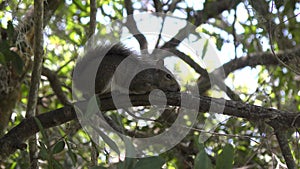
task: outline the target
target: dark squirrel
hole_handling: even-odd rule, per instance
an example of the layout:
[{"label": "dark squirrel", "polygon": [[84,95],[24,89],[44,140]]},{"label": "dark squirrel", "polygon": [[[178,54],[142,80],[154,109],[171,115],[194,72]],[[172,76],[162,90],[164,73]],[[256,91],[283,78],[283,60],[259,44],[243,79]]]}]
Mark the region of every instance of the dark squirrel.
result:
[{"label": "dark squirrel", "polygon": [[[128,90],[129,93],[136,94],[143,94],[151,92],[154,89],[159,89],[163,91],[180,91],[180,87],[172,74],[164,65],[164,61],[161,59],[157,61],[146,61],[140,58],[140,55],[135,54],[131,51],[120,44],[117,44],[112,46],[106,45],[99,46],[86,52],[82,59],[77,62],[76,66],[76,70],[79,72],[83,71],[90,64],[87,62],[93,63],[97,59],[102,56],[103,57],[98,68],[95,80],[95,94],[106,94],[116,90],[121,93],[126,93],[125,90]],[[125,87],[124,85],[128,75],[134,75],[130,82],[125,83],[130,83],[129,88]],[[80,83],[76,82],[75,87],[80,90],[84,87]],[[118,66],[126,59],[126,65],[119,70]],[[115,71],[118,70],[118,73]]]}]

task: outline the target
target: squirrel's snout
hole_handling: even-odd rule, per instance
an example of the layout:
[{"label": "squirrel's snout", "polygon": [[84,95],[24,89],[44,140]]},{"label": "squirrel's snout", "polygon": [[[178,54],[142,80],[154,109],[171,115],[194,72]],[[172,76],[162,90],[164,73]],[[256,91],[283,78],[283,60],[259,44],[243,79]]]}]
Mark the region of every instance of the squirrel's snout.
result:
[{"label": "squirrel's snout", "polygon": [[177,85],[171,85],[169,89],[169,91],[174,92],[179,92],[180,91],[180,87]]}]

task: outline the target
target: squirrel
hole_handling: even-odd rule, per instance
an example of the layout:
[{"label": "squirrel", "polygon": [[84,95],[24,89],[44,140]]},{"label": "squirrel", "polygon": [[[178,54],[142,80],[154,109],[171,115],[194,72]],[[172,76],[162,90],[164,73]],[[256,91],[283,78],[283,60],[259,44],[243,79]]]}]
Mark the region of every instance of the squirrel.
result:
[{"label": "squirrel", "polygon": [[[117,91],[121,93],[126,93],[126,91],[130,94],[145,94],[150,92],[154,89],[159,89],[163,91],[167,91],[174,92],[180,91],[180,87],[178,83],[172,74],[164,65],[164,61],[161,59],[157,61],[146,61],[141,59],[140,55],[135,54],[130,50],[123,45],[119,44],[111,45],[100,45],[93,49],[88,50],[84,55],[77,63],[75,69],[78,75],[93,64],[98,66],[96,76],[94,80],[95,84],[95,89],[93,92],[96,94],[102,95],[111,93],[113,91]],[[76,81],[74,85],[79,91],[85,90],[82,84],[85,80]],[[125,64],[120,70],[118,67],[122,62]],[[96,60],[102,57],[100,63],[96,64]],[[129,88],[125,87],[125,83],[130,83]],[[135,75],[131,79],[128,75]],[[80,79],[85,78],[90,78],[88,77],[80,77]],[[125,82],[126,80],[131,82]],[[115,71],[118,70],[118,73]]]}]

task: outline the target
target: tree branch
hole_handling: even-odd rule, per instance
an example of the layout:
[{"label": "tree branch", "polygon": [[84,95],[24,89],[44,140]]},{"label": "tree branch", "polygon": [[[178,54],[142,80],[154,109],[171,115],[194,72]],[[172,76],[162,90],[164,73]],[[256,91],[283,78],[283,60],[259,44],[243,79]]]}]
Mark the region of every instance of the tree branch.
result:
[{"label": "tree branch", "polygon": [[67,97],[62,89],[62,85],[56,73],[45,67],[43,67],[42,71],[42,75],[46,76],[50,83],[50,85],[54,92],[57,97],[62,104],[66,106],[67,105],[71,105],[71,104]]},{"label": "tree branch", "polygon": [[223,11],[228,10],[237,5],[240,1],[241,0],[233,0],[235,1],[229,0],[224,0],[220,1],[206,2],[204,9],[200,11],[196,12],[195,16],[191,16],[191,18],[195,18],[196,21],[192,27],[187,26],[183,28],[170,40],[164,44],[161,48],[162,49],[169,48],[173,48],[179,45],[183,39],[187,37],[187,35],[194,31],[196,31],[191,29],[204,23],[209,19],[214,17],[222,13]]},{"label": "tree branch", "polygon": [[[35,117],[36,113],[38,96],[39,87],[42,67],[43,59],[43,34],[44,4],[43,0],[34,0],[34,8],[37,10],[34,10],[34,46],[34,61],[33,70],[31,76],[31,81],[28,99],[28,101],[26,113],[26,118],[28,118]],[[37,140],[36,135],[33,135],[29,140],[29,148],[30,168],[33,169],[38,169],[38,153]]]},{"label": "tree branch", "polygon": [[[272,53],[268,52],[265,52],[261,53],[253,53],[244,57],[241,57],[237,59],[232,60],[228,62],[222,66],[214,70],[211,74],[218,72],[222,69],[224,69],[225,77],[227,77],[230,73],[235,71],[236,70],[247,67],[247,66],[254,67],[258,65],[263,65],[267,66],[274,65],[278,65],[279,63],[277,59]],[[297,60],[300,60],[300,46],[297,46],[297,47],[283,51],[278,51],[277,55],[280,59],[282,61],[287,64],[294,63],[296,59]],[[210,83],[209,79],[204,76],[202,79],[202,76],[198,82],[198,86],[201,86],[199,93],[202,93],[210,88]]]},{"label": "tree branch", "polygon": [[162,2],[159,0],[154,0],[153,3],[154,1],[154,6],[156,10],[156,12],[162,12]]},{"label": "tree branch", "polygon": [[[272,126],[276,126],[281,128],[281,130],[286,130],[292,127],[300,127],[300,117],[298,113],[277,110],[275,109],[262,107],[229,100],[220,99],[203,96],[195,97],[191,95],[183,93],[165,93],[168,100],[167,105],[181,106],[181,99],[188,99],[192,103],[199,103],[199,112],[208,112],[212,103],[216,107],[225,105],[224,112],[213,112],[215,113],[244,118],[248,120],[256,121],[259,119]],[[0,159],[4,159],[18,149],[26,147],[24,143],[29,137],[39,131],[39,129],[32,117],[24,120],[18,125],[8,132],[5,136],[0,139]],[[74,110],[71,106],[66,106],[37,116],[41,123],[45,129],[65,123],[76,118],[76,114]],[[150,105],[148,95],[131,95],[130,97],[133,106],[146,106]],[[114,101],[109,97],[105,98],[101,98],[101,111],[115,110]],[[124,94],[117,97],[121,100],[125,98]],[[165,98],[161,96],[157,96],[158,101],[160,99],[164,100]],[[193,107],[185,105],[188,108]],[[127,105],[124,105],[125,108]]]},{"label": "tree branch", "polygon": [[288,139],[285,131],[283,131],[275,126],[274,125],[275,134],[283,156],[285,160],[286,164],[288,167],[288,169],[296,169],[296,164],[293,158],[290,147],[289,146]]},{"label": "tree branch", "polygon": [[96,19],[97,9],[97,5],[95,0],[91,0],[90,3],[90,21],[89,28],[88,37],[90,38],[95,32],[96,26],[97,24]]},{"label": "tree branch", "polygon": [[[202,76],[206,77],[206,79],[209,75],[208,72],[204,69],[190,57],[188,56],[184,53],[176,49],[166,49],[171,52],[177,56],[184,61],[198,73]],[[214,80],[219,88],[225,92],[226,92],[227,96],[233,100],[238,101],[242,101],[238,95],[233,91],[224,83],[223,79],[220,80],[220,79],[215,78]]]},{"label": "tree branch", "polygon": [[125,0],[124,2],[127,13],[127,19],[125,24],[128,28],[128,29],[133,35],[137,40],[140,46],[141,50],[146,49],[148,49],[148,43],[144,35],[140,33],[140,32],[137,27],[137,25],[134,19],[133,14],[133,10],[134,12],[132,5],[133,7],[131,0]]}]

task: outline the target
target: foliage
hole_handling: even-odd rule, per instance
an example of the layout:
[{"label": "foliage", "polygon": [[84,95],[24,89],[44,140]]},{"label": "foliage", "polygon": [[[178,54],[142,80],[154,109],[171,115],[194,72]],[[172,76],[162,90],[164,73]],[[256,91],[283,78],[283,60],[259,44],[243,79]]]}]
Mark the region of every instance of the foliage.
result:
[{"label": "foliage", "polygon": [[[210,117],[209,112],[198,115],[198,123],[193,126],[190,133],[173,149],[154,157],[136,159],[132,158],[112,157],[113,152],[118,152],[114,141],[102,133],[102,144],[97,147],[99,154],[97,165],[92,167],[94,169],[106,168],[131,169],[180,168],[209,169],[214,168],[218,169],[248,166],[255,168],[269,168],[281,165],[284,161],[283,157],[272,128],[259,119],[248,121],[244,119],[232,117],[219,123],[211,124],[216,126],[214,131],[203,131],[203,122]],[[197,25],[197,29],[214,41],[215,45],[220,52],[223,63],[253,54],[267,52],[272,53],[271,44],[276,52],[291,49],[300,43],[300,19],[299,14],[300,3],[296,1],[276,1],[264,0],[260,6],[249,1],[231,1],[233,5],[218,14],[218,10],[208,4],[218,0],[199,1],[200,7],[195,6],[192,1],[173,1],[162,0],[162,10],[166,13],[175,5],[174,13],[180,16],[193,24]],[[291,112],[300,112],[300,74],[299,60],[275,64],[261,64],[253,66],[249,63],[229,72],[225,82],[244,102],[265,107],[271,107]],[[44,32],[45,40],[45,53],[43,66],[53,70],[62,84],[62,89],[67,98],[72,98],[72,86],[71,75],[77,58],[88,39],[88,33],[90,21],[90,1],[73,0],[62,3],[45,26]],[[12,68],[20,76],[24,74],[21,85],[21,89],[8,128],[10,130],[24,119],[29,89],[30,75],[29,71],[27,72],[25,60],[32,60],[31,56],[24,55],[25,51],[20,50],[25,46],[22,42],[28,35],[17,29],[21,24],[23,18],[32,5],[31,1],[0,1],[0,30],[1,34],[0,45],[0,64]],[[92,141],[83,129],[77,128],[74,121],[60,126],[45,130],[40,122],[36,120],[39,130],[39,160],[42,168],[91,168],[90,149]],[[176,113],[172,115],[167,115],[168,120],[161,122],[152,122],[148,125],[143,125],[137,120],[123,112],[115,111],[109,111],[104,115],[122,127],[127,134],[137,134],[151,136],[168,129]],[[124,1],[119,1],[102,0],[97,2],[97,31],[104,35],[111,33],[105,25],[128,15]],[[40,87],[38,113],[47,112],[64,106],[56,95],[48,79],[43,75]],[[27,151],[17,151],[1,164],[5,168],[28,168],[29,164]],[[299,131],[291,128],[287,134],[289,138],[289,145],[299,167],[300,162]],[[135,13],[151,11],[157,11],[154,1],[132,1]],[[182,88],[187,90],[189,85],[196,84],[199,79],[199,74],[195,75],[181,76],[189,83]],[[203,23],[198,26],[197,13],[204,10],[216,12],[207,16],[203,14]],[[199,141],[201,132],[211,136],[204,142]],[[255,83],[247,84],[248,76],[254,77]],[[207,41],[206,43],[202,58],[207,52]],[[205,94],[210,95],[213,90],[207,90]],[[12,46],[19,49],[19,51],[11,50]],[[237,81],[247,81],[243,83],[234,83]],[[235,50],[228,52],[229,47]],[[143,107],[141,112],[149,107]],[[18,39],[23,35],[24,39]],[[119,38],[119,34],[114,37]]]}]

